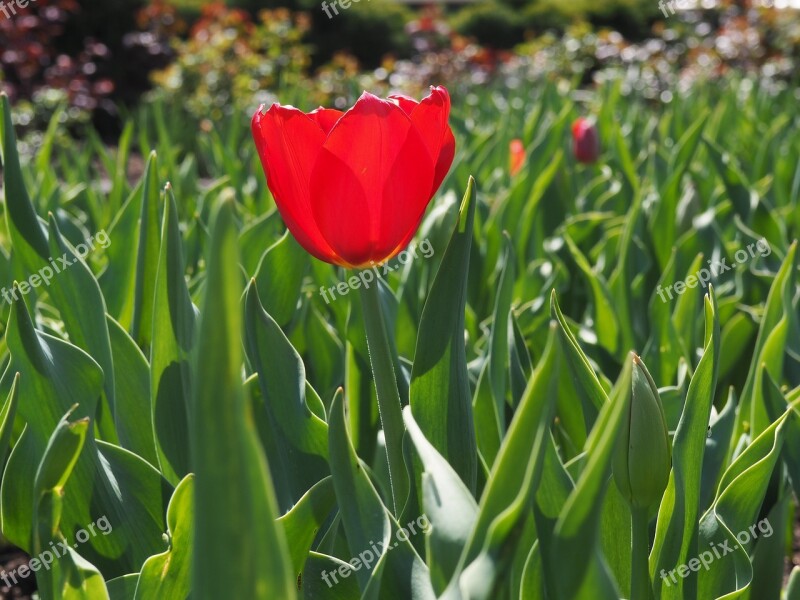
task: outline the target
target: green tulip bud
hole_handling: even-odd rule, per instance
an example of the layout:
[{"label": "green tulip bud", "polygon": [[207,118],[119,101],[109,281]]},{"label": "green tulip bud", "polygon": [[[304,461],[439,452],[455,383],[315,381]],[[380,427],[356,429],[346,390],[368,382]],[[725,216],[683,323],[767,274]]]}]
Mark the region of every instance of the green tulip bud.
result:
[{"label": "green tulip bud", "polygon": [[671,468],[671,449],[666,422],[662,405],[655,383],[640,357],[632,353],[633,368],[631,375],[631,393],[625,399],[627,403],[627,417],[623,423],[614,459],[613,472],[616,484],[625,499],[635,508],[647,508],[660,501],[667,485]]}]

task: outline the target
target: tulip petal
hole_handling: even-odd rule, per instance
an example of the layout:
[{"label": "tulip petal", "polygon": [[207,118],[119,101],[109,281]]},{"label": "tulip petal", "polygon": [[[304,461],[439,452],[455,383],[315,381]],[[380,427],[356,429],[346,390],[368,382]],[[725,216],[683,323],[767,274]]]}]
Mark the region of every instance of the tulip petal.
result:
[{"label": "tulip petal", "polygon": [[455,139],[453,134],[448,126],[445,136],[436,164],[434,182],[432,191],[432,195],[435,194],[444,179],[449,171],[453,161],[455,153]]},{"label": "tulip petal", "polygon": [[322,127],[314,120],[294,107],[273,104],[267,112],[257,111],[252,120],[252,131],[260,158],[266,174],[268,186],[272,193],[279,211],[287,227],[297,240],[309,253],[323,261],[336,262],[337,257],[315,223],[310,203],[309,188],[310,175],[326,137]]},{"label": "tulip petal", "polygon": [[419,102],[411,97],[401,94],[395,94],[389,96],[389,100],[395,102],[407,115],[411,116],[415,108],[418,106]]},{"label": "tulip petal", "polygon": [[430,201],[435,169],[435,158],[431,157],[425,142],[407,114],[395,103],[364,93],[358,101],[335,125],[324,144],[311,175],[311,206],[320,231],[336,253],[352,265],[361,266],[384,260],[402,249],[399,245],[414,230]]},{"label": "tulip petal", "polygon": [[326,135],[329,134],[333,127],[344,114],[342,111],[335,109],[329,109],[320,107],[307,115],[318,124]]},{"label": "tulip petal", "polygon": [[443,87],[431,87],[431,93],[414,107],[410,115],[412,122],[424,139],[429,152],[436,163],[436,174],[431,193],[435,193],[449,170],[454,156],[455,142],[452,132],[449,126],[450,98],[447,90]]}]

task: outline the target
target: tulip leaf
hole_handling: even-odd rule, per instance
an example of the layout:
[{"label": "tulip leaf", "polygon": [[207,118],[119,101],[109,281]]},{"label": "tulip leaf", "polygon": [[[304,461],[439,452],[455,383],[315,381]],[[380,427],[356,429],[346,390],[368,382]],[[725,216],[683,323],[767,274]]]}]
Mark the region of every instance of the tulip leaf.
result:
[{"label": "tulip leaf", "polygon": [[507,368],[509,352],[508,341],[509,314],[511,310],[513,299],[513,285],[515,280],[513,250],[510,240],[506,234],[503,257],[501,261],[502,267],[499,277],[489,345],[488,368],[489,381],[495,406],[495,416],[501,436],[506,433],[506,397],[509,375]]},{"label": "tulip leaf", "polygon": [[[57,425],[48,443],[37,470],[34,485],[34,499],[35,503],[33,531],[31,546],[38,561],[49,561],[47,568],[36,570],[38,593],[43,600],[74,599],[89,600],[109,598],[105,583],[99,571],[80,556],[60,531],[60,524],[63,507],[65,486],[72,473],[85,443],[90,422],[88,416],[69,423],[67,414]],[[67,552],[53,561],[53,547],[62,549],[66,546]]]},{"label": "tulip leaf", "polygon": [[[102,395],[103,374],[98,364],[82,350],[62,340],[35,330],[23,300],[15,302],[7,331],[7,339],[12,358],[10,370],[20,372],[18,418],[28,424],[11,453],[2,483],[2,518],[4,535],[19,547],[30,550],[34,476],[51,436],[62,416],[76,404],[74,419],[94,417],[97,399]],[[118,447],[94,440],[94,432],[90,428],[85,445],[66,489],[66,499],[61,517],[61,531],[68,537],[99,517],[107,516],[114,529],[108,536],[90,538],[81,548],[81,554],[103,571],[104,575],[112,577],[132,572],[151,554],[159,548],[166,500],[170,493],[169,487],[156,470],[140,458]]]},{"label": "tulip leaf", "polygon": [[245,295],[245,338],[248,357],[257,373],[271,435],[275,442],[268,457],[273,469],[272,473],[281,512],[289,510],[311,486],[324,478],[328,471],[327,424],[310,409],[307,402],[305,369],[301,358],[279,326],[264,309],[260,301],[257,286],[251,281]]},{"label": "tulip leaf", "polygon": [[149,386],[150,368],[144,355],[125,329],[110,316],[106,315],[114,359],[115,379],[117,387],[116,404],[118,418],[117,431],[121,446],[134,453],[154,466],[158,466],[151,415],[149,408],[150,392]]},{"label": "tulip leaf", "polygon": [[421,478],[422,510],[432,527],[427,539],[427,560],[435,590],[440,594],[455,573],[462,548],[466,546],[477,517],[478,507],[469,489],[454,469],[425,436],[412,414],[413,408],[408,406],[404,411],[404,417],[407,429],[424,469]]},{"label": "tulip leaf", "polygon": [[188,475],[176,487],[167,510],[167,523],[169,542],[169,549],[162,553],[149,557],[142,566],[135,592],[134,600],[147,600],[151,598],[173,598],[177,600],[184,600],[190,597],[191,585],[191,556],[194,533],[193,528],[193,503],[194,481],[193,475]]},{"label": "tulip leaf", "polygon": [[301,579],[304,596],[307,600],[352,600],[361,596],[356,578],[352,577],[353,569],[350,564],[335,557],[310,551]]},{"label": "tulip leaf", "polygon": [[148,352],[152,337],[155,294],[159,263],[159,248],[160,196],[156,155],[154,150],[148,157],[143,178],[141,205],[139,220],[136,262],[134,299],[130,334],[144,350]]},{"label": "tulip leaf", "polygon": [[706,325],[704,353],[692,378],[682,415],[673,439],[673,466],[667,487],[661,502],[651,558],[651,575],[655,584],[657,598],[670,598],[691,600],[696,597],[696,581],[694,577],[680,579],[677,585],[656,576],[663,569],[669,570],[695,556],[697,551],[696,523],[701,510],[700,497],[704,451],[706,446],[707,430],[713,404],[720,353],[720,330],[714,293],[712,287],[705,299],[705,315]]},{"label": "tulip leaf", "polygon": [[710,568],[698,571],[698,598],[744,597],[751,585],[753,574],[749,555],[751,535],[746,543],[735,536],[742,531],[747,532],[756,522],[774,469],[779,459],[784,439],[785,427],[792,410],[791,408],[774,422],[745,449],[728,468],[723,476],[713,505],[700,519],[698,547],[717,549],[722,555],[711,562]]},{"label": "tulip leaf", "polygon": [[0,464],[5,464],[5,462],[13,432],[13,428],[19,402],[19,373],[17,372],[14,377],[11,389],[5,402],[0,409]]},{"label": "tulip leaf", "polygon": [[779,380],[783,369],[786,339],[792,323],[797,318],[794,303],[797,242],[793,242],[783,263],[771,286],[759,330],[748,375],[743,390],[734,434],[735,439],[748,428],[753,438],[765,430],[769,422],[762,396],[761,365],[766,363],[770,376],[775,380]]},{"label": "tulip leaf", "polygon": [[[268,465],[258,441],[250,406],[245,400],[241,366],[243,362],[241,335],[243,321],[241,299],[242,285],[240,273],[234,266],[238,264],[238,251],[234,226],[232,201],[226,200],[216,209],[208,261],[208,272],[203,316],[200,320],[196,361],[194,368],[192,413],[191,417],[192,463],[194,470],[194,535],[192,589],[199,599],[228,597],[261,600],[280,598],[290,600],[296,596],[289,555],[283,531],[275,522],[278,510]],[[251,535],[254,524],[259,524],[261,535]]]},{"label": "tulip leaf", "polygon": [[477,453],[472,410],[472,395],[470,391],[464,335],[464,314],[466,309],[470,251],[472,246],[474,217],[476,200],[474,179],[470,178],[459,212],[458,220],[437,272],[422,313],[411,378],[410,402],[416,421],[425,437],[453,467],[469,490],[475,492],[477,474]]},{"label": "tulip leaf", "polygon": [[380,496],[367,475],[364,466],[356,455],[347,431],[341,391],[334,398],[331,410],[329,440],[331,469],[334,486],[350,553],[355,561],[357,556],[362,564],[354,573],[364,599],[386,599],[432,600],[436,597],[432,588],[428,569],[408,540],[398,536],[400,526],[383,503]]},{"label": "tulip leaf", "polygon": [[[629,412],[628,406],[631,391],[633,360],[629,357],[625,361],[620,375],[600,413],[586,444],[587,463],[560,512],[553,535],[551,564],[556,568],[552,571],[545,571],[545,578],[552,578],[547,588],[556,590],[556,598],[616,598],[620,597],[599,553],[599,518],[602,508],[602,500],[609,477],[613,455],[623,420]],[[576,563],[558,562],[557,557],[578,554],[587,558]]]},{"label": "tulip leaf", "polygon": [[329,476],[314,484],[289,512],[277,520],[283,526],[287,539],[292,540],[290,551],[292,565],[297,576],[301,577],[308,557],[317,534],[329,518],[336,504],[336,499],[332,481]]},{"label": "tulip leaf", "polygon": [[158,453],[158,463],[164,476],[175,485],[190,471],[189,456],[189,431],[188,418],[191,395],[190,354],[193,348],[195,332],[195,313],[185,281],[182,243],[179,226],[177,207],[172,188],[168,185],[166,191],[167,201],[164,212],[154,294],[150,356],[149,394],[152,402],[151,415]]},{"label": "tulip leaf", "polygon": [[556,384],[558,380],[559,356],[556,350],[556,326],[553,325],[541,360],[525,391],[496,459],[479,504],[477,517],[468,541],[464,547],[457,567],[443,598],[493,598],[495,592],[502,584],[500,576],[508,566],[520,540],[515,532],[523,527],[528,514],[527,510],[539,485],[547,447],[551,442],[549,427],[555,408]]},{"label": "tulip leaf", "polygon": [[260,298],[265,309],[281,327],[287,326],[296,313],[302,282],[309,265],[309,255],[297,242],[291,234],[287,231],[282,237],[264,252],[254,275]]}]

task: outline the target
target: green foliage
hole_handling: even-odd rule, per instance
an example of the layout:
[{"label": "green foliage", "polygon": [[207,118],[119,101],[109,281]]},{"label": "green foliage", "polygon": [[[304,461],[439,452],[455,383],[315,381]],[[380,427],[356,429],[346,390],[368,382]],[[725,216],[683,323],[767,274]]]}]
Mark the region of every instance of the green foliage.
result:
[{"label": "green foliage", "polygon": [[[757,597],[760,589],[797,598],[798,572],[783,586],[783,568],[800,479],[800,337],[798,265],[800,154],[794,93],[731,77],[716,85],[694,85],[655,111],[616,80],[580,94],[562,82],[520,82],[518,89],[487,85],[454,95],[452,122],[459,145],[454,166],[419,229],[435,252],[398,266],[373,288],[325,299],[320,293],[353,275],[308,257],[285,230],[257,163],[245,116],[223,117],[206,130],[167,102],[145,106],[112,150],[92,139],[73,146],[58,145],[55,126],[45,134],[39,156],[20,161],[7,98],[0,123],[4,196],[0,262],[3,291],[0,396],[1,520],[3,536],[33,555],[107,515],[114,531],[89,538],[36,576],[42,598],[197,598],[564,599],[646,598],[699,600]],[[645,482],[648,506],[631,508],[612,477],[618,441],[631,426],[631,390],[661,398],[673,465],[658,446],[662,474],[635,464],[637,483]],[[596,115],[603,151],[598,165],[580,165],[571,157],[569,125],[587,111]],[[76,260],[46,285],[30,283],[54,255]],[[513,177],[507,172],[510,139],[519,138],[526,150],[524,167]],[[103,229],[111,242],[80,257],[79,244]],[[698,283],[702,270],[724,258],[731,269]],[[708,559],[710,545],[739,545],[727,555]],[[127,167],[142,156],[140,174],[129,182]],[[703,558],[709,568],[680,570]]]}]

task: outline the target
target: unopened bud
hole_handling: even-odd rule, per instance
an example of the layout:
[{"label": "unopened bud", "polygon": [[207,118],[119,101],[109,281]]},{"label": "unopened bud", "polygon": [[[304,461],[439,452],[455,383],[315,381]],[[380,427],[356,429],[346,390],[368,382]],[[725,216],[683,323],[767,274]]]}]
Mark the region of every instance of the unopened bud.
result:
[{"label": "unopened bud", "polygon": [[630,358],[633,362],[630,393],[625,399],[627,403],[627,413],[622,426],[613,464],[613,473],[616,484],[623,496],[633,507],[646,508],[660,501],[666,488],[671,468],[671,448],[665,416],[656,385],[644,364],[637,355],[631,353]]}]

